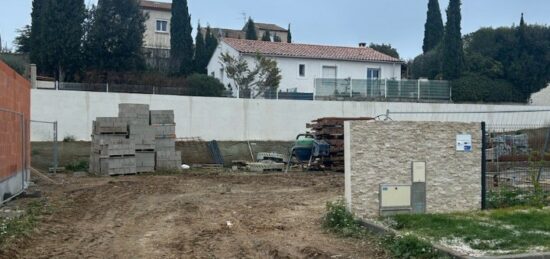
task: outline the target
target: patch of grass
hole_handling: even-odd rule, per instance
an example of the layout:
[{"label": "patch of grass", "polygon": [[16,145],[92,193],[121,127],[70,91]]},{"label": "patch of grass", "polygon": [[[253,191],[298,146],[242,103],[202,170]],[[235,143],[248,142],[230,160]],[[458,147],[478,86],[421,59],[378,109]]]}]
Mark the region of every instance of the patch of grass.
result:
[{"label": "patch of grass", "polygon": [[7,245],[9,241],[22,236],[28,235],[35,227],[38,221],[38,217],[44,213],[48,211],[45,199],[40,201],[35,201],[28,204],[25,214],[18,218],[0,218],[0,248],[1,248]]},{"label": "patch of grass", "polygon": [[81,160],[79,161],[75,161],[71,162],[67,165],[65,167],[67,170],[75,172],[82,171],[87,171],[89,168],[89,162],[85,160]]},{"label": "patch of grass", "polygon": [[383,243],[395,258],[404,258],[427,259],[434,259],[449,258],[437,250],[428,242],[420,239],[412,235],[405,235],[403,236],[388,236],[384,239]]},{"label": "patch of grass", "polygon": [[[351,213],[347,211],[344,201],[338,201],[336,202],[328,202],[326,206],[327,212],[323,219],[322,227],[331,232],[337,234],[343,237],[361,239],[372,239],[373,236],[366,228],[362,227],[359,221],[355,219]],[[431,246],[431,244],[416,237],[410,235],[400,236],[393,236],[389,235],[383,237],[381,244],[394,258],[415,258],[420,259],[445,258],[445,256]]]},{"label": "patch of grass", "polygon": [[347,211],[344,201],[340,201],[334,202],[327,202],[326,207],[327,212],[323,219],[323,227],[331,232],[339,234],[345,237],[352,237],[359,238],[363,237],[367,234],[366,229],[363,228],[358,221],[354,218],[352,214]]},{"label": "patch of grass", "polygon": [[537,209],[519,209],[515,208],[475,213],[436,214],[428,215],[398,215],[393,217],[393,227],[398,230],[413,233],[422,237],[437,241],[448,240],[458,240],[473,249],[491,252],[509,251],[514,252],[521,252],[536,248],[544,248],[550,250],[550,211]]}]

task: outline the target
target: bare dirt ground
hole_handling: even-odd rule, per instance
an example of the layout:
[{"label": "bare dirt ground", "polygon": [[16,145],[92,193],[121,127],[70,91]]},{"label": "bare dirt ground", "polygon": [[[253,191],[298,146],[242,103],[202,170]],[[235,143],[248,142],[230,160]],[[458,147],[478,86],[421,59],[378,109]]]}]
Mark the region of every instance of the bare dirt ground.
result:
[{"label": "bare dirt ground", "polygon": [[62,175],[53,178],[62,185],[54,185],[39,181],[37,187],[52,206],[53,213],[43,216],[36,230],[27,238],[16,242],[0,252],[0,257],[7,258],[385,258],[387,254],[373,241],[340,238],[324,231],[321,226],[321,218],[325,211],[325,202],[339,199],[343,193],[343,174],[287,174],[251,175],[201,172],[190,174],[157,176],[149,175],[111,178],[81,177]]}]

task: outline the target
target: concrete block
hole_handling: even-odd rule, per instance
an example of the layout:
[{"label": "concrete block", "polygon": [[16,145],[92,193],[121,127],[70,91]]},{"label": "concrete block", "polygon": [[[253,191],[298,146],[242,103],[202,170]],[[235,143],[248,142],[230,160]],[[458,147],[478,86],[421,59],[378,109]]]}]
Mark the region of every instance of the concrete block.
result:
[{"label": "concrete block", "polygon": [[155,142],[155,149],[158,151],[175,151],[175,143],[176,143],[175,139],[156,139]]},{"label": "concrete block", "polygon": [[176,125],[174,124],[170,124],[172,125],[152,125],[152,126],[155,130],[155,136],[158,140],[159,139],[176,138],[176,133],[175,135],[176,129]]},{"label": "concrete block", "polygon": [[134,104],[123,103],[119,104],[119,117],[132,117],[135,115],[144,115],[149,116],[149,105],[143,104]]},{"label": "concrete block", "polygon": [[151,123],[152,125],[161,124],[175,124],[174,115],[174,111],[172,110],[151,110],[150,113]]},{"label": "concrete block", "polygon": [[104,118],[100,117],[93,122],[93,133],[96,134],[127,134],[128,132],[128,124],[124,121],[118,118],[102,117]]},{"label": "concrete block", "polygon": [[157,169],[160,170],[179,170],[181,167],[181,152],[161,151],[157,151],[156,164]]},{"label": "concrete block", "polygon": [[136,155],[136,164],[137,166],[152,167],[154,168],[155,166],[155,152],[137,152]]},{"label": "concrete block", "polygon": [[133,174],[137,173],[136,168],[136,157],[115,157],[113,158],[100,158],[100,169],[101,167],[100,174],[103,175],[120,175]]},{"label": "concrete block", "polygon": [[92,152],[97,152],[101,149],[101,145],[112,144],[128,144],[131,142],[127,139],[126,135],[109,135],[96,134],[92,135]]}]

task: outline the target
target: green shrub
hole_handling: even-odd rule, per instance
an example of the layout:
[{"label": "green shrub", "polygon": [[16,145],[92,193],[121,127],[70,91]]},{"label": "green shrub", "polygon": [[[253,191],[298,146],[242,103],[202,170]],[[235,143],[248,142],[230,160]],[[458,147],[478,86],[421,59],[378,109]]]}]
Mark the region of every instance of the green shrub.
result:
[{"label": "green shrub", "polygon": [[366,231],[346,208],[344,201],[341,200],[336,202],[328,202],[326,205],[327,212],[323,219],[323,227],[328,230],[335,233],[340,234],[346,237],[359,237],[365,235]]},{"label": "green shrub", "polygon": [[530,191],[513,188],[504,188],[494,191],[490,191],[487,196],[487,203],[489,207],[493,209],[515,207],[523,206],[536,207],[542,207],[548,204],[548,194],[538,191]]},{"label": "green shrub", "polygon": [[385,246],[394,257],[395,258],[412,258],[419,259],[446,258],[446,256],[433,247],[430,243],[422,240],[414,236],[410,235],[403,236],[388,236],[384,238],[383,243]]},{"label": "green shrub", "polygon": [[65,166],[66,169],[70,171],[76,172],[81,171],[87,171],[89,167],[89,162],[85,160],[81,160],[79,161],[74,161]]},{"label": "green shrub", "polygon": [[195,96],[207,96],[220,97],[224,95],[225,87],[219,80],[213,77],[201,74],[193,74],[187,78],[187,83],[190,90],[190,95]]},{"label": "green shrub", "polygon": [[69,135],[64,137],[63,142],[67,142],[66,143],[70,142],[74,142],[76,141],[76,137],[72,135]]},{"label": "green shrub", "polygon": [[456,80],[451,82],[452,90],[452,97],[453,101],[458,102],[514,102],[525,103],[526,99],[510,82],[500,79],[494,79],[481,75],[469,73]]}]

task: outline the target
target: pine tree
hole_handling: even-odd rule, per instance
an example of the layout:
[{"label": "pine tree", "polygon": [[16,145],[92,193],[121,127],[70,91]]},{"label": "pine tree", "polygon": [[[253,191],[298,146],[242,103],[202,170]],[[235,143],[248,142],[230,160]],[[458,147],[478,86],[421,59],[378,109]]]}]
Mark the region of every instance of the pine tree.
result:
[{"label": "pine tree", "polygon": [[218,41],[216,37],[213,34],[209,25],[206,30],[205,37],[206,54],[205,58],[206,62],[205,60],[206,67],[207,66],[215,51],[218,45]]},{"label": "pine tree", "polygon": [[88,59],[90,68],[102,71],[125,71],[140,70],[145,68],[145,63],[142,51],[146,17],[141,10],[136,0],[99,0],[97,7],[93,9],[92,20],[89,30],[86,36],[85,48],[86,58]]},{"label": "pine tree", "polygon": [[198,73],[202,74],[206,74],[206,68],[207,64],[205,64],[205,60],[207,59],[207,52],[205,44],[205,37],[203,36],[202,29],[199,22],[197,29],[197,33],[195,39],[195,51],[194,60],[195,72]]},{"label": "pine tree", "polygon": [[171,35],[171,51],[170,51],[172,63],[172,72],[177,72],[183,75],[188,75],[192,73],[193,69],[193,43],[192,32],[191,17],[189,13],[187,0],[174,0],[172,4],[172,13],[170,29]]},{"label": "pine tree", "polygon": [[263,35],[261,40],[263,41],[270,42],[271,42],[271,35],[270,31],[267,30]]},{"label": "pine tree", "polygon": [[288,28],[287,44],[288,43],[292,43],[292,37],[291,30],[291,26],[289,23]]},{"label": "pine tree", "polygon": [[444,28],[440,8],[438,0],[429,0],[428,6],[427,19],[425,25],[424,39],[423,46],[423,52],[425,53],[429,51],[434,49],[438,44],[440,44],[444,36]]},{"label": "pine tree", "polygon": [[442,70],[444,79],[449,80],[457,79],[461,76],[464,63],[464,55],[461,31],[461,0],[450,0],[449,6],[447,10],[447,20],[443,44],[442,65]]},{"label": "pine tree", "polygon": [[258,38],[255,24],[251,17],[249,19],[246,25],[246,39],[249,40],[258,40]]}]

